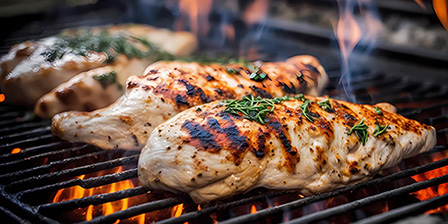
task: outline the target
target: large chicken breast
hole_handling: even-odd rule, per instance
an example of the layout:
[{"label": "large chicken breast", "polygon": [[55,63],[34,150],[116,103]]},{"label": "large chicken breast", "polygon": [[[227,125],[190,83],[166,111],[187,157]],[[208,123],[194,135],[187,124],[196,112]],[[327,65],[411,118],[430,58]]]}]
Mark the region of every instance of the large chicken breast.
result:
[{"label": "large chicken breast", "polygon": [[[124,84],[127,78],[132,74],[140,75],[146,66],[158,59],[164,52],[174,55],[182,56],[191,53],[197,46],[196,38],[192,34],[185,32],[172,32],[168,30],[155,28],[145,25],[125,24],[106,27],[82,28],[63,31],[60,35],[48,37],[37,41],[29,41],[13,46],[9,52],[0,59],[0,81],[1,89],[5,94],[8,102],[31,107],[42,96],[60,84],[68,80],[81,72],[107,65],[123,68],[123,74],[118,73],[119,80]],[[52,116],[39,108],[37,109],[38,114],[45,117]],[[75,88],[72,92],[80,91]]]},{"label": "large chicken breast", "polygon": [[[247,114],[252,120],[243,118],[244,105],[232,103],[242,111],[233,112],[226,109],[230,103],[214,102],[186,110],[156,128],[152,133],[141,153],[138,166],[139,179],[143,186],[153,190],[161,189],[167,191],[188,193],[195,202],[200,203],[223,198],[248,191],[257,187],[282,190],[287,189],[296,189],[305,195],[320,193],[368,179],[382,170],[397,164],[403,159],[414,156],[433,147],[436,142],[435,128],[409,119],[390,111],[391,106],[386,104],[370,105],[360,105],[331,99],[322,103],[323,98],[306,96],[308,101],[292,99],[276,103],[273,110],[259,121],[252,112]],[[253,102],[253,107],[260,105]]]},{"label": "large chicken breast", "polygon": [[323,87],[327,81],[327,77],[322,67],[315,58],[308,56],[295,56],[284,62],[256,62],[257,66],[253,65],[230,64],[226,65],[214,64],[207,65],[197,63],[160,61],[149,66],[142,77],[133,76],[129,78],[126,89],[126,93],[111,105],[105,108],[90,112],[81,112],[71,111],[58,114],[53,117],[52,128],[53,133],[63,139],[73,142],[85,142],[106,149],[120,148],[134,150],[139,150],[143,148],[152,130],[160,124],[182,111],[194,106],[221,99],[240,98],[245,95],[250,94],[266,97],[274,97],[301,93],[317,94]]}]

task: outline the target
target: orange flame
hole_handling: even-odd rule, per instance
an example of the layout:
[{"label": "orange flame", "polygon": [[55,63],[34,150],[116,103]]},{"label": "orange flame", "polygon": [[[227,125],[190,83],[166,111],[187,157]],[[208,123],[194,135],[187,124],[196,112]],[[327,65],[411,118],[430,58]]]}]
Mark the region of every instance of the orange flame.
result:
[{"label": "orange flame", "polygon": [[[208,16],[210,12],[212,4],[212,0],[180,0],[179,4],[179,8],[182,14],[188,16],[190,24],[191,31],[197,35],[206,36],[207,32],[208,32],[209,28]],[[185,25],[182,17],[177,21],[178,29]]]},{"label": "orange flame", "polygon": [[433,0],[433,4],[434,10],[439,19],[444,27],[448,30],[448,0]]},{"label": "orange flame", "polygon": [[[430,199],[448,193],[448,183],[444,183],[434,187],[423,189],[414,193],[417,198],[422,201]],[[434,170],[429,171],[425,173],[412,176],[412,180],[413,179],[418,182],[436,178],[440,176],[446,175],[448,172],[448,165]],[[448,212],[448,205],[446,205],[429,211],[425,213],[433,213]],[[434,158],[433,162],[448,157],[448,152],[443,152],[436,155]]]},{"label": "orange flame", "polygon": [[422,9],[427,10],[426,6],[425,5],[422,0],[414,0]]},{"label": "orange flame", "polygon": [[[135,187],[131,180],[122,181],[94,188],[86,189],[80,186],[75,186],[58,190],[58,191],[53,199],[53,203],[81,198],[99,194],[115,192]],[[92,220],[96,216],[104,215],[108,215],[121,210],[127,209],[129,206],[129,199],[127,198],[121,200],[105,203],[99,206],[89,205],[85,213],[85,218],[87,221]],[[131,218],[139,223],[145,223],[145,213],[133,218]],[[123,171],[121,166],[114,170],[115,174]],[[77,178],[83,181],[86,175],[82,175]],[[120,220],[117,220],[116,223],[120,222]]]},{"label": "orange flame", "polygon": [[5,101],[6,98],[4,94],[0,94],[0,103]]},{"label": "orange flame", "polygon": [[263,20],[266,16],[267,12],[269,8],[269,0],[254,0],[253,3],[246,8],[242,16],[242,18],[248,25],[252,25]]},{"label": "orange flame", "polygon": [[14,148],[11,152],[11,154],[16,154],[21,152],[21,148]]},{"label": "orange flame", "polygon": [[257,212],[257,210],[254,204],[253,206],[252,204],[250,213],[253,214]]}]

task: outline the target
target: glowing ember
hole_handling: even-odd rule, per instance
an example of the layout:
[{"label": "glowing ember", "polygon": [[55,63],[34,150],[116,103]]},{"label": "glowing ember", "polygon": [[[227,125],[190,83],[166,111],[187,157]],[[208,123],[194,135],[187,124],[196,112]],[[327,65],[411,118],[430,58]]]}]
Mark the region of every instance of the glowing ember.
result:
[{"label": "glowing ember", "polygon": [[[448,193],[448,183],[444,183],[437,186],[432,187],[421,190],[414,193],[415,196],[421,201],[430,199]],[[440,176],[446,175],[448,172],[448,165],[425,173],[413,176],[411,178],[418,182],[436,178]],[[448,212],[448,205],[426,212],[427,213],[431,213]],[[436,155],[433,162],[443,159],[448,157],[448,152],[442,152]]]},{"label": "glowing ember", "polygon": [[448,30],[448,0],[433,0],[433,4],[434,10],[439,19],[445,28],[446,29]]},{"label": "glowing ember", "polygon": [[422,0],[414,0],[419,6],[425,10],[427,10],[425,5],[424,4]]},{"label": "glowing ember", "polygon": [[253,214],[257,212],[257,210],[254,204],[253,206],[252,204],[250,213]]},{"label": "glowing ember", "polygon": [[16,154],[21,152],[21,148],[14,148],[11,152],[12,154]]},{"label": "glowing ember", "polygon": [[178,217],[182,214],[183,210],[183,204],[179,204],[179,205],[174,206],[172,210],[172,217]]},{"label": "glowing ember", "polygon": [[[135,187],[131,180],[122,181],[94,188],[86,189],[80,186],[75,186],[67,188],[61,189],[58,191],[53,199],[53,203],[81,198],[99,194],[110,193],[119,191]],[[95,216],[108,215],[121,210],[127,209],[129,206],[129,200],[130,199],[126,198],[121,200],[110,202],[95,206],[93,205],[88,206],[84,214],[87,221],[92,220]],[[138,216],[133,218],[131,218],[139,223],[145,223],[145,213]],[[113,171],[116,173],[122,172],[122,167],[118,167]],[[86,175],[82,175],[77,178],[83,181]],[[116,223],[121,222],[118,219]]]},{"label": "glowing ember", "polygon": [[4,102],[6,98],[4,94],[0,94],[0,102]]}]

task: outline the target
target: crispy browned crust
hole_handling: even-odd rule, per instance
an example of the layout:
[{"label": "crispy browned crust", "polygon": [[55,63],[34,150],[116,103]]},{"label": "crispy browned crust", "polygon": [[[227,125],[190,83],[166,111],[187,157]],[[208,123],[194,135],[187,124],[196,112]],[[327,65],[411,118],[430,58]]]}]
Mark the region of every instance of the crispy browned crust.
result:
[{"label": "crispy browned crust", "polygon": [[[169,79],[163,79],[161,83],[154,87],[143,83],[128,82],[127,88],[141,88],[148,91],[152,91],[159,96],[165,101],[170,101],[181,111],[193,106],[211,102],[215,100],[241,98],[242,96],[250,94],[267,98],[271,98],[279,96],[290,95],[306,92],[312,88],[316,88],[317,77],[322,76],[317,69],[317,68],[310,64],[299,63],[290,61],[292,62],[265,62],[260,67],[261,71],[265,72],[269,77],[265,80],[260,82],[249,79],[249,75],[253,72],[251,70],[238,64],[219,65],[219,64],[204,65],[197,63],[173,62],[159,62],[150,66],[151,69],[146,71],[145,78],[149,81],[157,81],[160,77],[160,73],[170,70]],[[233,69],[239,71],[237,74],[229,73],[227,69]],[[228,82],[239,84],[231,87]]]},{"label": "crispy browned crust", "polygon": [[[211,108],[206,105],[196,110],[196,114],[182,123],[182,129],[188,132],[188,136],[181,139],[185,144],[194,146],[198,149],[214,153],[224,150],[231,152],[232,158],[226,158],[238,165],[247,153],[252,153],[260,159],[266,156],[273,156],[274,151],[267,151],[273,148],[269,140],[272,136],[280,140],[283,154],[286,159],[279,167],[286,167],[288,171],[293,172],[300,157],[297,148],[291,145],[291,137],[289,133],[290,124],[295,124],[293,133],[305,133],[311,136],[324,136],[327,142],[332,142],[335,134],[333,128],[335,124],[346,126],[346,133],[352,127],[363,119],[365,124],[370,127],[374,127],[378,124],[396,126],[394,131],[389,130],[377,137],[377,141],[383,141],[389,144],[395,144],[396,139],[394,139],[392,132],[399,133],[406,131],[421,135],[423,129],[433,129],[433,127],[420,123],[384,109],[382,115],[376,113],[374,107],[378,105],[362,105],[330,99],[330,103],[333,109],[329,112],[322,109],[316,102],[324,99],[309,96],[305,98],[314,101],[309,104],[309,111],[315,119],[312,123],[304,117],[300,108],[303,101],[293,99],[277,104],[274,113],[267,115],[270,121],[263,125],[253,121],[249,121],[237,115],[233,115],[225,112],[225,106],[221,104],[214,104]],[[321,169],[327,164],[326,152],[319,147],[309,150],[317,150],[316,162]],[[349,172],[354,174],[364,167],[359,167],[356,161],[350,164]],[[360,143],[354,134],[348,136],[348,140]],[[330,120],[326,119],[330,114],[334,115]],[[303,138],[299,134],[298,139]]]}]

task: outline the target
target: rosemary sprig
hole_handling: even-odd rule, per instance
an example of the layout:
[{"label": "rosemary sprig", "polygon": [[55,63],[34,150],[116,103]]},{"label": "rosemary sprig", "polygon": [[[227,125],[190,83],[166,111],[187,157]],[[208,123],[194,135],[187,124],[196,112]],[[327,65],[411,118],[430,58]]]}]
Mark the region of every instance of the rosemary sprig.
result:
[{"label": "rosemary sprig", "polygon": [[375,110],[378,115],[383,115],[381,108],[378,107],[374,107]]},{"label": "rosemary sprig", "polygon": [[387,131],[387,129],[389,126],[388,124],[384,126],[379,124],[378,123],[373,133],[373,136],[376,137],[377,137]]},{"label": "rosemary sprig", "polygon": [[256,81],[260,82],[268,78],[268,75],[261,70],[260,67],[256,67],[252,65],[249,65],[248,68],[251,72],[251,74],[249,76],[250,79]]},{"label": "rosemary sprig", "polygon": [[314,122],[314,119],[315,118],[311,117],[309,112],[308,107],[311,102],[310,100],[305,100],[305,101],[300,107],[300,108],[302,111],[302,112],[306,119],[310,121],[310,122]]},{"label": "rosemary sprig", "polygon": [[358,138],[362,143],[362,145],[365,145],[366,141],[367,143],[368,135],[368,131],[367,133],[368,126],[364,124],[364,119],[362,119],[361,122],[355,125],[351,128],[347,134],[350,135],[353,133],[355,133]]},{"label": "rosemary sprig", "polygon": [[331,112],[332,110],[331,103],[330,105],[329,99],[326,99],[326,100],[319,102],[318,103],[319,106],[324,110],[328,112]]},{"label": "rosemary sprig", "polygon": [[304,97],[301,93],[299,96],[293,97],[286,96],[282,97],[278,97],[271,99],[267,99],[259,97],[255,97],[252,95],[245,96],[240,100],[227,100],[223,101],[226,105],[226,109],[223,111],[240,116],[243,114],[243,117],[249,120],[257,122],[261,124],[265,124],[270,120],[266,118],[268,113],[272,113],[275,109],[275,105],[287,100],[294,99],[299,99]]}]

